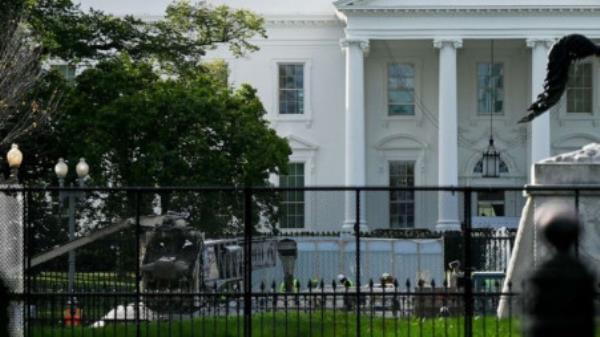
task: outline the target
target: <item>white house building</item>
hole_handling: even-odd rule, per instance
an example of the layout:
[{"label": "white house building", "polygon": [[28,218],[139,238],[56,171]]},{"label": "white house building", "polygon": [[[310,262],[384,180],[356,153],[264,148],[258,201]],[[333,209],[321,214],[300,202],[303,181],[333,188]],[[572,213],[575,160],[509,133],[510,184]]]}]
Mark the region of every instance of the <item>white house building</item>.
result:
[{"label": "white house building", "polygon": [[[289,141],[293,150],[289,175],[277,179],[281,184],[292,185],[380,186],[427,185],[514,186],[528,183],[530,163],[553,154],[575,149],[587,143],[600,141],[600,68],[597,60],[589,59],[575,65],[565,96],[556,108],[528,125],[517,124],[532,100],[542,89],[548,49],[557,38],[570,33],[580,33],[592,38],[600,38],[600,0],[451,0],[209,0],[210,4],[250,9],[266,17],[268,38],[254,41],[261,49],[241,59],[234,58],[225,50],[215,50],[209,57],[226,59],[230,65],[232,85],[248,83],[257,88],[272,126]],[[367,192],[360,222],[367,228],[418,228],[441,229],[458,228],[464,205],[457,194],[432,192],[409,193]],[[310,230],[338,230],[355,222],[354,197],[333,196],[324,192],[289,193],[288,208],[281,227]],[[515,224],[523,203],[518,193],[481,193],[472,199],[473,215],[492,215],[501,223]],[[160,15],[167,2],[86,0],[82,3],[119,14],[131,13],[143,16]],[[482,157],[491,135],[500,154],[499,177],[486,177]]]}]

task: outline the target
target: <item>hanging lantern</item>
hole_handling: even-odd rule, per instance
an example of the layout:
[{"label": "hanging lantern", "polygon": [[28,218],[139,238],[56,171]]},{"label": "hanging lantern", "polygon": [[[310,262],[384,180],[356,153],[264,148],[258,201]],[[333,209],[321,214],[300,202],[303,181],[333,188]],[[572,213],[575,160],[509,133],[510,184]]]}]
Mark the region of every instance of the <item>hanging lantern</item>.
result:
[{"label": "hanging lantern", "polygon": [[483,177],[491,178],[495,178],[499,177],[500,153],[495,149],[494,142],[493,138],[490,138],[489,143],[487,149],[483,154]]}]

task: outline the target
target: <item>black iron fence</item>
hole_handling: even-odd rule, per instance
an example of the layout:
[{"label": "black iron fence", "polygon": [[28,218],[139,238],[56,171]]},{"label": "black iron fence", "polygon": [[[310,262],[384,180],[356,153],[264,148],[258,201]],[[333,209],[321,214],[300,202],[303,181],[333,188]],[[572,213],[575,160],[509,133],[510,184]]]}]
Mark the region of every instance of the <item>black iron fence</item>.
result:
[{"label": "black iron fence", "polygon": [[[478,216],[497,212],[498,223],[519,213],[524,204],[523,192],[552,192],[572,197],[577,209],[580,196],[596,188],[472,187],[306,187],[292,188],[35,188],[4,190],[1,207],[13,214],[1,220],[22,228],[21,234],[4,241],[12,243],[22,274],[7,275],[12,289],[11,316],[26,336],[374,336],[520,336],[519,295],[504,278],[516,234],[513,218],[508,228],[473,226]],[[459,211],[454,231],[436,232],[436,207],[441,192],[454,196]],[[479,203],[478,194],[502,191],[507,198],[504,205]],[[4,250],[5,265],[15,270],[15,257]],[[65,194],[77,194],[73,205],[64,205]],[[500,300],[506,301],[503,315],[497,314]],[[292,242],[293,250],[284,248],[282,241]]]}]

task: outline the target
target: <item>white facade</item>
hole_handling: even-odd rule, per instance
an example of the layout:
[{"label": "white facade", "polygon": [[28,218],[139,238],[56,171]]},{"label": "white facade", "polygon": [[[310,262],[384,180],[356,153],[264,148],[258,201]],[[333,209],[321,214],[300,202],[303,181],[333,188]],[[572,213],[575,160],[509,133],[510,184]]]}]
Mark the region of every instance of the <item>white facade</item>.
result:
[{"label": "white facade", "polygon": [[[592,38],[600,38],[600,0],[522,0],[518,1],[432,0],[310,0],[211,0],[211,4],[247,8],[266,16],[269,39],[253,41],[261,50],[236,60],[223,49],[209,55],[230,62],[232,84],[249,83],[258,89],[272,126],[290,141],[293,151],[291,161],[304,163],[304,181],[306,185],[386,186],[390,184],[390,162],[403,161],[414,163],[414,185],[468,185],[475,186],[522,185],[528,182],[531,162],[600,139],[599,68],[596,60],[591,60],[591,111],[568,112],[566,98],[552,111],[530,125],[517,124],[531,101],[540,92],[545,74],[546,55],[552,42],[567,33],[580,33]],[[493,138],[508,171],[499,178],[484,178],[474,170],[490,138],[490,117],[478,111],[478,64],[490,63],[492,39],[494,43],[493,61],[503,66],[503,106],[493,121]],[[304,229],[337,230],[355,223],[353,197],[332,197],[314,192],[305,194]],[[426,192],[415,195],[413,226],[434,229],[457,228],[463,208],[459,196],[445,193]],[[390,115],[388,109],[389,64],[410,64],[414,70],[413,87],[414,115]],[[279,110],[280,90],[278,76],[280,64],[303,64],[303,114],[282,114]],[[371,229],[390,227],[390,194],[383,193],[367,193],[361,224]],[[505,193],[503,217],[519,216],[522,202],[517,193]],[[138,5],[128,9],[124,3],[119,10],[124,13],[157,15],[161,12],[145,13]],[[83,1],[84,7],[94,5],[92,0]],[[476,197],[472,205],[476,214],[477,202]],[[156,1],[151,6],[162,7]]]}]

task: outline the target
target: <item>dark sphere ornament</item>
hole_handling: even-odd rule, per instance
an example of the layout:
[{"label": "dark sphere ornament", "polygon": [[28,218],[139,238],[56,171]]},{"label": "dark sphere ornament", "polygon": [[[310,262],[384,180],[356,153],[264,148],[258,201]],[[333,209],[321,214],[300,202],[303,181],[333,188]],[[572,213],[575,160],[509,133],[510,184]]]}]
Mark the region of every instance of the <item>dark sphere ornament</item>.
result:
[{"label": "dark sphere ornament", "polygon": [[573,209],[565,207],[557,203],[555,204],[551,204],[540,210],[541,215],[538,220],[538,224],[545,240],[560,252],[566,252],[575,245],[579,237],[580,229],[581,225],[577,214]]}]

